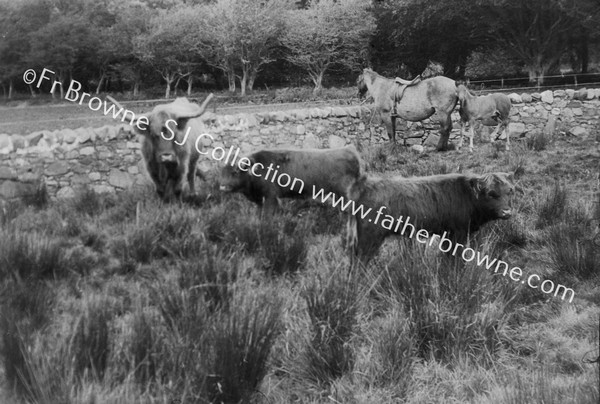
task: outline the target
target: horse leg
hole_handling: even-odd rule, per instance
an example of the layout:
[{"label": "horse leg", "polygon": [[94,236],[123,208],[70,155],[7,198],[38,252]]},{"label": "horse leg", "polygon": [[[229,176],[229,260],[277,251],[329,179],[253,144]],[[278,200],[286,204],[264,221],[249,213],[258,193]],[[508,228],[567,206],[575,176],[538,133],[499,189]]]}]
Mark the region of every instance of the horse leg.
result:
[{"label": "horse leg", "polygon": [[508,130],[508,126],[504,120],[501,124],[503,128],[502,127],[502,132],[504,132],[506,137],[506,146],[505,150],[508,151],[510,150],[510,133]]},{"label": "horse leg", "polygon": [[395,117],[390,116],[392,115],[387,115],[382,113],[382,119],[385,127],[388,133],[388,137],[389,137],[391,143],[395,143],[396,139],[395,138]]},{"label": "horse leg", "polygon": [[448,114],[444,116],[440,116],[439,121],[441,127],[440,130],[440,138],[437,147],[437,151],[446,151],[448,148],[448,143],[450,132],[452,128],[452,123],[451,116],[452,115]]},{"label": "horse leg", "polygon": [[474,145],[473,147],[474,131],[474,122],[470,122],[469,127],[469,138],[470,136],[469,143],[469,153],[473,153]]}]

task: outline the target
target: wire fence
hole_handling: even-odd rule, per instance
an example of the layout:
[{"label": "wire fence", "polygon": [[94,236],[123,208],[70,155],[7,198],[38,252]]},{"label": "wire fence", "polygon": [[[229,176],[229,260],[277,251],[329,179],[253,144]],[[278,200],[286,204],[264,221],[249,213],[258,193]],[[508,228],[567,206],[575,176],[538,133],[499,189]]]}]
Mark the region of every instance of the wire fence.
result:
[{"label": "wire fence", "polygon": [[534,91],[536,92],[548,90],[565,89],[578,89],[586,87],[600,87],[600,73],[570,73],[568,74],[561,74],[544,76],[544,83],[532,84],[528,77],[504,77],[479,80],[467,80],[469,87],[473,90],[477,90],[482,92],[499,91],[504,92],[527,91]]}]

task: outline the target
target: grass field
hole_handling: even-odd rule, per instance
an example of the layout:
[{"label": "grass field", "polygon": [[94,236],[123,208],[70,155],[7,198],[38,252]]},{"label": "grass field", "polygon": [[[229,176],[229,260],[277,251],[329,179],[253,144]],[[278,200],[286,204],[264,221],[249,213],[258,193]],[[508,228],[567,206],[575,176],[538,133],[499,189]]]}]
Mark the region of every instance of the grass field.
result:
[{"label": "grass field", "polygon": [[370,171],[410,176],[455,172],[515,171],[520,192],[513,202],[516,213],[509,221],[489,223],[473,241],[474,248],[576,290],[572,304],[476,267],[400,238],[389,238],[376,260],[365,269],[350,271],[342,243],[344,220],[333,209],[287,200],[284,212],[270,221],[261,221],[255,206],[238,195],[220,195],[213,180],[202,185],[212,196],[198,206],[161,203],[150,189],[124,192],[113,198],[82,190],[73,200],[50,202],[45,197],[11,204],[1,210],[0,261],[0,352],[3,386],[0,402],[75,403],[424,403],[595,404],[599,402],[600,292],[600,192],[598,178],[600,155],[595,133],[586,139],[538,137],[533,141],[514,142],[511,152],[500,151],[504,145],[478,144],[474,155],[457,152],[414,154],[396,146],[358,147]]},{"label": "grass field", "polygon": [[[91,110],[85,101],[81,106],[76,102],[52,100],[47,94],[33,99],[25,99],[18,101],[13,101],[4,105],[0,104],[0,133],[25,135],[35,131],[46,130],[53,131],[67,128],[74,129],[81,127],[101,127],[105,125],[116,125],[122,123],[120,119],[114,120],[110,113],[106,117],[102,106],[98,111]],[[257,92],[244,98],[223,92],[217,93],[207,108],[218,115],[279,111],[291,109],[314,108],[318,102],[324,105],[335,105],[342,102],[346,105],[351,103],[358,104],[355,88],[344,88],[340,89],[332,88],[326,90],[317,98],[311,96],[311,90],[307,88],[297,88]],[[165,102],[163,100],[123,102],[125,108],[137,114],[151,111],[154,105]],[[200,102],[206,98],[207,94],[193,94],[192,99]],[[101,100],[105,100],[105,95],[98,95]],[[118,95],[113,95],[118,101],[122,101]],[[96,101],[91,105],[96,108]]]}]

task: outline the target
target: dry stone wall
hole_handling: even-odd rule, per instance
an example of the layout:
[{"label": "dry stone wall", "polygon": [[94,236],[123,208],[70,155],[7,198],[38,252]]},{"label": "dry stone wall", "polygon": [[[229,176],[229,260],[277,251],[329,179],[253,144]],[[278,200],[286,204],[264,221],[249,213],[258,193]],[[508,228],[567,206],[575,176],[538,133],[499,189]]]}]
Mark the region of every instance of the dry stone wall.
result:
[{"label": "dry stone wall", "polygon": [[[52,197],[62,198],[72,196],[79,187],[89,187],[97,192],[114,192],[150,183],[141,155],[139,140],[128,125],[122,124],[97,128],[83,128],[52,131],[40,131],[25,135],[0,134],[0,199],[11,199],[34,193],[43,183]],[[315,148],[340,147],[349,144],[375,144],[387,142],[387,134],[372,115],[369,105],[332,107],[219,116],[209,113],[203,116],[206,132],[211,134],[214,140],[205,139],[204,147],[207,152],[216,147],[239,147],[243,155],[261,148]],[[550,135],[557,133],[575,137],[594,136],[598,139],[600,128],[600,89],[547,91],[540,93],[510,94],[513,106],[509,131],[512,139],[522,139],[542,133]],[[410,136],[422,136],[410,140],[416,153],[437,145],[437,125],[429,120],[422,123],[398,123],[399,130],[410,128]],[[207,171],[219,163],[207,155],[199,164],[200,170]],[[458,114],[454,113],[453,139],[459,134]]]}]

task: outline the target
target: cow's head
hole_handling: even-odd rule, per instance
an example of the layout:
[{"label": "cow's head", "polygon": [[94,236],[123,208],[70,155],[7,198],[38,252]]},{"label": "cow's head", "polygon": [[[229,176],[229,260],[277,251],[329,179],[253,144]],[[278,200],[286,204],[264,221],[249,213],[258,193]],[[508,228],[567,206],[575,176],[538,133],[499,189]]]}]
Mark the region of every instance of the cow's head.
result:
[{"label": "cow's head", "polygon": [[473,177],[469,181],[477,202],[476,203],[479,209],[487,219],[493,220],[496,219],[507,219],[511,217],[512,213],[510,205],[511,196],[513,195],[515,190],[513,173],[510,173],[496,172]]},{"label": "cow's head", "polygon": [[219,189],[223,192],[242,192],[249,189],[252,175],[261,175],[261,170],[257,169],[261,167],[253,167],[256,163],[252,156],[247,157],[242,157],[233,167],[229,164],[225,166],[221,169],[219,181]]},{"label": "cow's head", "polygon": [[211,93],[201,106],[191,102],[185,98],[178,98],[174,101],[168,104],[160,105],[156,106],[151,113],[139,117],[134,126],[138,134],[143,135],[151,145],[154,160],[160,164],[164,164],[171,170],[177,167],[181,162],[182,148],[186,147],[186,130],[187,124],[190,119],[198,117],[203,114],[209,101],[211,100],[213,95]]}]

